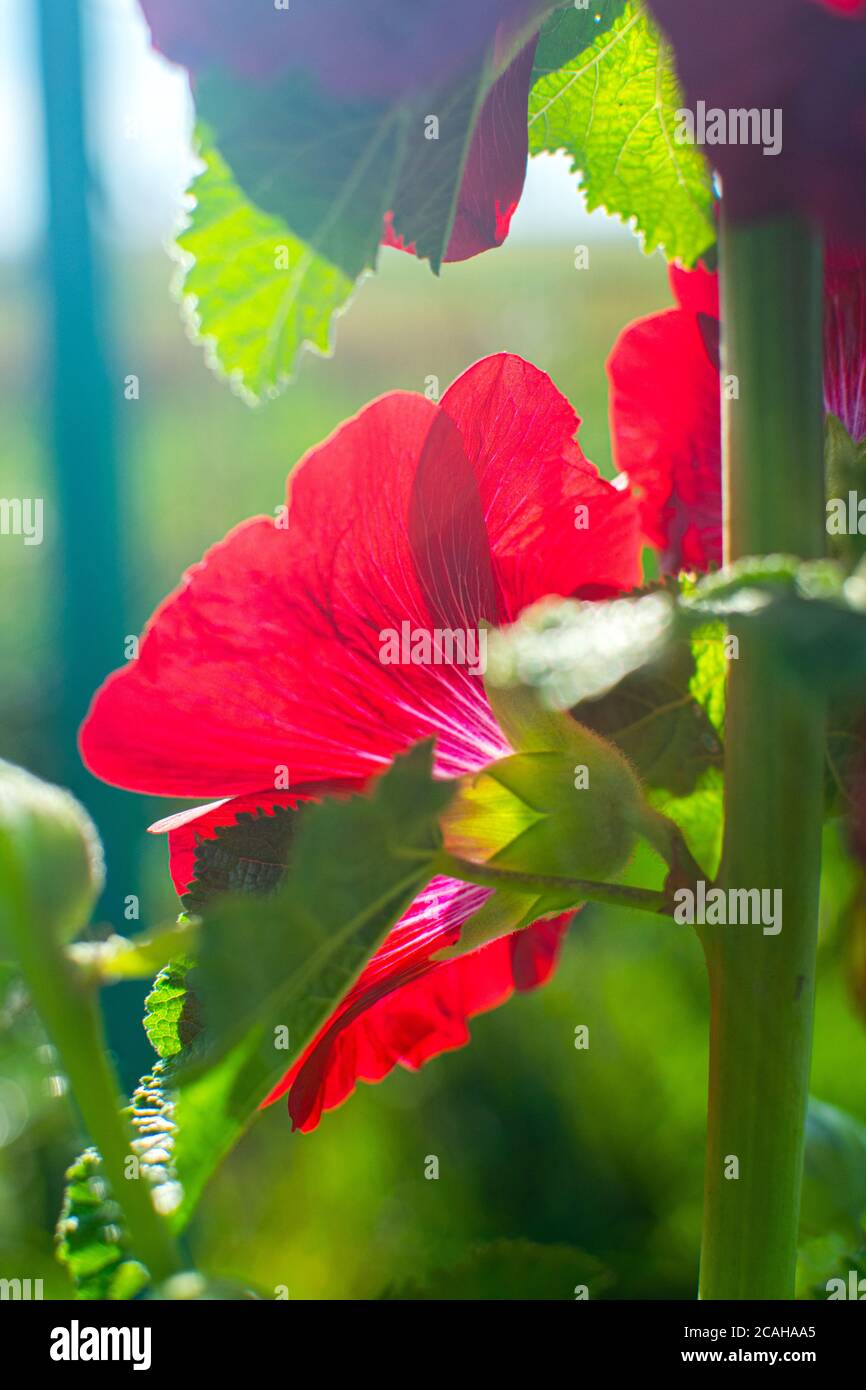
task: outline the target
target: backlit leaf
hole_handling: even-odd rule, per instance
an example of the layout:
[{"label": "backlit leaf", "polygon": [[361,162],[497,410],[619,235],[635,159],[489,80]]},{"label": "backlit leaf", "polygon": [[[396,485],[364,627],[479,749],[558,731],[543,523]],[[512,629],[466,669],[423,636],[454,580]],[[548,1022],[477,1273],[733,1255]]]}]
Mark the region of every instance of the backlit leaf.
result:
[{"label": "backlit leaf", "polygon": [[[543,34],[536,61],[539,72],[530,97],[529,133],[531,153],[564,150],[570,157],[591,211],[599,206],[633,224],[642,235],[647,252],[661,246],[668,257],[691,265],[715,243],[714,200],[710,168],[699,148],[676,142],[676,112],[684,106],[670,48],[638,2],[634,0],[584,48],[577,50],[586,16],[573,20],[573,43],[562,39],[563,18],[548,45]],[[558,62],[564,52],[570,55],[564,62]]]},{"label": "backlit leaf", "polygon": [[206,165],[189,190],[195,201],[188,226],[176,239],[183,266],[180,291],[193,332],[205,346],[209,360],[251,403],[274,395],[293,378],[304,348],[329,357],[333,348],[333,326],[336,315],[347,306],[355,281],[291,231],[279,217],[259,210],[240,189],[204,129],[200,130],[199,152]]}]

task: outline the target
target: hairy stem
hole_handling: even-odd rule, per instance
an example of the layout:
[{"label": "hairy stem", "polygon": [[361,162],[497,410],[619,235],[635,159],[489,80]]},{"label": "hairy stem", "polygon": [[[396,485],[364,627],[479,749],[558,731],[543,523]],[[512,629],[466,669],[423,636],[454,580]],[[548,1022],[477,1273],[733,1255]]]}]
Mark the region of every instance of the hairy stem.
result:
[{"label": "hairy stem", "polygon": [[14,860],[4,858],[0,844],[0,864],[16,946],[32,1001],[59,1054],[61,1068],[67,1077],[90,1138],[99,1151],[111,1193],[123,1212],[132,1254],[145,1265],[156,1283],[181,1269],[182,1262],[167,1227],[152,1205],[149,1184],[140,1173],[130,1146],[131,1133],[121,1111],[117,1084],[109,1061],[95,990],[46,929],[41,929],[28,918],[28,895]]},{"label": "hairy stem", "polygon": [[484,886],[524,890],[533,895],[546,890],[563,891],[574,895],[574,904],[585,901],[594,901],[628,907],[658,914],[667,914],[669,910],[668,900],[664,892],[615,884],[545,875],[527,874],[476,863],[448,854],[442,854],[437,866],[439,872],[461,880]]},{"label": "hairy stem", "polygon": [[[782,930],[766,935],[760,925],[706,927],[702,936],[708,964],[711,998],[708,1136],[700,1291],[703,1299],[784,1299],[793,1297],[814,998],[823,788],[823,713],[820,702],[790,680],[744,628],[729,674],[726,728],[726,800],[724,852],[720,878],[722,888],[781,890]],[[740,226],[723,218],[721,249],[725,396],[724,467],[726,561],[777,551],[812,559],[822,554],[824,542],[821,327],[822,265],[820,244],[805,227],[789,219]]]}]

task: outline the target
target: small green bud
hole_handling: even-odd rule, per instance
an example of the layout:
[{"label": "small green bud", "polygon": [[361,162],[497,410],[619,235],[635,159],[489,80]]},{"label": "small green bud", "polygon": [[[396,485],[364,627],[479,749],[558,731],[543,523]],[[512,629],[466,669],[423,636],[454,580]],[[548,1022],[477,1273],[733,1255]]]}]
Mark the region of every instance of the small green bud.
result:
[{"label": "small green bud", "polygon": [[17,955],[16,940],[21,932],[46,933],[54,940],[67,941],[89,920],[89,916],[102,887],[104,875],[102,847],[90,818],[70,794],[6,762],[0,761],[0,947]]}]

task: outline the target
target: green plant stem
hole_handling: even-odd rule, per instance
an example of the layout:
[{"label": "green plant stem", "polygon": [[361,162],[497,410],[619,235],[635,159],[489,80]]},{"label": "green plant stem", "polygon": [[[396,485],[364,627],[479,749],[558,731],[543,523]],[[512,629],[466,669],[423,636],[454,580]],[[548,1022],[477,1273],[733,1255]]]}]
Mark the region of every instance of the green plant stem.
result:
[{"label": "green plant stem", "polygon": [[52,937],[29,920],[26,890],[11,858],[3,876],[10,899],[10,916],[15,928],[15,942],[33,1004],[53,1041],[90,1138],[99,1151],[111,1192],[124,1214],[132,1255],[146,1265],[156,1283],[182,1268],[181,1258],[165,1223],[153,1207],[147,1178],[127,1176],[127,1162],[132,1156],[129,1128],[121,1112],[118,1090],[109,1060],[95,991]]},{"label": "green plant stem", "polygon": [[658,914],[669,914],[669,901],[663,892],[608,883],[516,872],[484,864],[477,864],[450,854],[442,854],[437,863],[437,871],[455,878],[483,886],[523,890],[532,894],[552,890],[573,893],[575,903],[591,901],[622,906]]},{"label": "green plant stem", "polygon": [[[781,671],[755,639],[739,633],[739,657],[730,664],[726,724],[726,815],[721,887],[782,890],[782,931],[766,936],[759,925],[704,928],[702,936],[708,964],[711,998],[708,1135],[700,1292],[702,1299],[784,1299],[793,1297],[814,998],[823,790],[823,711],[820,703]],[[739,398],[726,402],[724,438],[725,560],[780,551],[809,559],[824,553],[824,517],[822,418],[822,262],[820,242],[802,225],[789,219],[740,226],[723,216],[721,255],[723,306],[723,375],[738,382]]]}]

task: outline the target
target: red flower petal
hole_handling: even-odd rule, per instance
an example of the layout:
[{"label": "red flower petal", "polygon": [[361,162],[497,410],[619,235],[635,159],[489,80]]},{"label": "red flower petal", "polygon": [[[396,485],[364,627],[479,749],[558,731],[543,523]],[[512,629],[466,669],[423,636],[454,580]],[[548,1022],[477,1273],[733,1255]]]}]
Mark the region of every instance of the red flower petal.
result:
[{"label": "red flower petal", "polygon": [[[95,698],[80,739],[87,767],[107,781],[141,792],[202,798],[260,792],[275,785],[275,770],[288,767],[290,788],[343,780],[357,783],[383,769],[395,753],[430,733],[438,736],[438,768],[445,775],[458,775],[507,751],[485,700],[481,678],[456,665],[382,665],[379,634],[386,629],[476,628],[480,620],[506,621],[544,593],[604,593],[629,588],[639,578],[636,529],[631,500],[602,481],[573,441],[578,418],[546,376],[519,359],[501,355],[478,364],[455,383],[437,408],[421,397],[397,393],[375,402],[307,456],[291,480],[289,530],[263,517],[238,527],[187,574],[179,590],[161,606],[147,628],[138,659],[110,677]],[[574,530],[576,504],[589,506],[590,529]]]},{"label": "red flower petal", "polygon": [[[641,581],[636,512],[631,497],[603,480],[575,441],[580,420],[567,400],[537,368],[517,357],[503,354],[482,360],[458,378],[441,400],[441,408],[457,427],[477,480],[500,597],[497,620],[510,623],[522,609],[549,594],[601,597],[628,590]],[[589,524],[582,530],[576,510],[585,505]]]},{"label": "red flower petal", "polygon": [[824,380],[825,408],[842,421],[852,438],[858,442],[866,437],[866,248],[849,248],[833,247],[828,249],[825,283]]},{"label": "red flower petal", "polygon": [[[542,922],[446,962],[407,967],[402,977],[363,982],[365,977],[266,1101],[268,1105],[288,1093],[293,1127],[306,1132],[315,1128],[323,1112],[340,1104],[353,1092],[358,1081],[379,1082],[398,1064],[413,1071],[439,1054],[463,1046],[470,1041],[468,1019],[502,1005],[516,990],[525,991],[544,983],[552,972],[569,918]],[[468,898],[467,885],[454,885],[457,898]]]},{"label": "red flower petal", "polygon": [[527,45],[495,83],[485,99],[471,142],[458,200],[455,220],[444,259],[449,262],[463,261],[504,242],[523,190],[528,158],[528,103],[536,44],[535,40]]},{"label": "red flower petal", "polygon": [[644,535],[648,543],[662,552],[662,567],[669,572],[691,568],[702,570],[721,561],[721,401],[718,352],[718,278],[701,267],[691,273],[672,266],[670,279],[680,306],[635,322],[622,332],[608,362],[612,435],[617,466],[626,474],[637,495]]},{"label": "red flower petal", "polygon": [[[703,569],[720,562],[722,521],[720,393],[718,370],[719,314],[718,276],[700,267],[691,273],[673,265],[669,274],[680,307],[641,319],[623,331],[608,362],[614,452],[619,467],[627,474],[637,496],[644,538],[661,552],[664,570]],[[826,410],[838,416],[856,442],[866,437],[866,249],[835,246],[828,247],[825,271],[824,390]]]},{"label": "red flower petal", "polygon": [[823,0],[693,0],[650,0],[650,7],[674,44],[678,69],[691,110],[704,100],[707,109],[782,111],[782,146],[776,155],[764,155],[762,145],[733,143],[708,146],[706,152],[722,176],[725,201],[735,216],[749,220],[796,210],[817,220],[831,237],[858,239],[866,237],[866,182],[861,175],[866,159],[866,6]]}]

